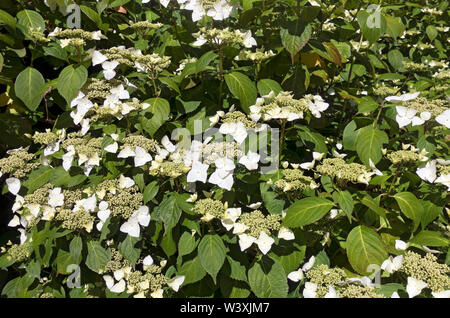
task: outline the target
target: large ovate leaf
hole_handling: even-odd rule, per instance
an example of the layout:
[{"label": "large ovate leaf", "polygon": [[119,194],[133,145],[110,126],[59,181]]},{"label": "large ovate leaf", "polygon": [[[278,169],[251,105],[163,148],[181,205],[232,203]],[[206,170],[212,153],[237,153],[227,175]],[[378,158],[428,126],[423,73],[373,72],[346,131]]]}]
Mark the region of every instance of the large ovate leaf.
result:
[{"label": "large ovate leaf", "polygon": [[383,144],[388,143],[388,137],[386,133],[378,129],[374,129],[371,125],[360,129],[356,141],[356,150],[360,159],[365,165],[369,166],[370,158],[375,165],[381,160],[382,156],[382,152]]},{"label": "large ovate leaf", "polygon": [[42,90],[45,84],[45,80],[40,72],[32,67],[28,67],[17,76],[14,87],[16,94],[24,103],[31,111],[35,111],[39,105],[43,98],[43,94]]},{"label": "large ovate leaf", "polygon": [[224,262],[226,254],[226,248],[221,239],[218,235],[208,234],[203,237],[199,244],[198,249],[198,255],[201,265],[208,274],[213,278],[214,282],[216,281],[217,274],[221,268]]},{"label": "large ovate leaf", "polygon": [[413,220],[414,226],[414,231],[418,227],[422,219],[424,213],[422,204],[415,196],[415,195],[409,192],[402,192],[394,195],[394,197],[398,204],[403,214],[409,219]]},{"label": "large ovate leaf", "polygon": [[362,275],[366,275],[372,270],[368,267],[372,265],[376,265],[380,266],[385,259],[387,259],[388,255],[387,251],[381,238],[374,230],[366,226],[357,226],[351,231],[347,237],[346,244],[347,257],[354,270],[355,270]]},{"label": "large ovate leaf", "polygon": [[287,210],[283,223],[286,226],[293,228],[301,227],[316,222],[328,213],[334,204],[330,201],[326,199],[315,197],[311,197],[309,198],[301,199],[292,204]]},{"label": "large ovate leaf", "polygon": [[249,106],[255,104],[257,95],[257,90],[255,84],[245,75],[239,72],[231,72],[233,73],[226,74],[225,77],[226,84],[233,95],[240,100],[241,106],[243,110],[247,113],[249,113]]},{"label": "large ovate leaf", "polygon": [[287,296],[288,288],[287,277],[282,265],[277,261],[265,255],[260,261],[254,263],[248,272],[248,280],[252,291],[257,297],[264,298],[282,298]]},{"label": "large ovate leaf", "polygon": [[63,69],[58,78],[57,89],[59,93],[63,96],[68,104],[75,98],[77,93],[85,83],[87,79],[88,74],[87,70],[83,65],[77,66],[70,65]]},{"label": "large ovate leaf", "polygon": [[152,98],[145,101],[145,102],[151,105],[145,111],[145,113],[149,113],[153,116],[149,119],[141,118],[142,123],[145,130],[152,136],[153,136],[160,127],[169,119],[170,109],[170,105],[168,101],[162,98]]}]

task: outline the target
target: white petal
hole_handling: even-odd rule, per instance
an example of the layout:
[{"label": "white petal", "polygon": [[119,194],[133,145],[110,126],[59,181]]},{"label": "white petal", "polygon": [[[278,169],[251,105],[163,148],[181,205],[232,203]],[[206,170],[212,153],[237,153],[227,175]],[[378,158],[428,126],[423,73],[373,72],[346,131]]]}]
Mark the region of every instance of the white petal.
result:
[{"label": "white petal", "polygon": [[19,179],[12,177],[7,179],[6,178],[6,183],[8,187],[9,192],[10,192],[15,195],[17,195],[20,190],[21,186],[21,183]]}]

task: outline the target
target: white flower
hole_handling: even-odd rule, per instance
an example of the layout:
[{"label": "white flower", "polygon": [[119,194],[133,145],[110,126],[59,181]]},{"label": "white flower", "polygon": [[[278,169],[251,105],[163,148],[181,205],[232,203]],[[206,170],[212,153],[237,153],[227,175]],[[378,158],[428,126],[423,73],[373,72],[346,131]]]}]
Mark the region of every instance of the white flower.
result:
[{"label": "white flower", "polygon": [[409,296],[409,298],[412,298],[420,294],[422,290],[423,289],[427,287],[427,283],[424,282],[420,280],[418,280],[412,277],[408,277],[407,282],[406,290]]},{"label": "white flower", "polygon": [[215,184],[224,189],[231,190],[234,181],[233,178],[233,171],[235,168],[235,164],[231,159],[225,158],[220,158],[215,160],[216,170],[209,178],[209,182]]},{"label": "white flower", "polygon": [[425,123],[425,121],[429,120],[431,117],[431,113],[429,112],[424,112],[420,113],[420,116],[415,116],[412,120],[412,126],[414,126],[421,125]]},{"label": "white flower", "polygon": [[18,215],[14,215],[10,222],[8,224],[9,227],[16,227],[20,225],[21,225],[20,218],[19,219]]},{"label": "white flower", "polygon": [[409,244],[401,240],[395,240],[395,248],[398,250],[406,250],[408,248]]},{"label": "white flower", "polygon": [[198,195],[199,194],[195,193],[191,195],[190,196],[186,201],[187,202],[195,202],[197,199]]},{"label": "white flower", "polygon": [[201,34],[192,45],[195,46],[199,47],[205,44],[206,42],[207,44],[207,41]]},{"label": "white flower", "polygon": [[92,66],[96,66],[96,65],[104,63],[108,58],[102,54],[98,51],[94,51],[92,57]]},{"label": "white flower", "polygon": [[329,104],[325,102],[324,101],[321,96],[317,95],[314,95],[312,101],[310,100],[308,104],[308,107],[312,114],[317,118],[321,118],[321,112],[324,112],[329,106]]},{"label": "white flower", "polygon": [[305,285],[305,289],[304,287],[303,294],[304,298],[316,298],[317,291],[318,285],[310,282],[306,282]]},{"label": "white flower", "polygon": [[12,177],[7,179],[6,178],[6,183],[8,187],[9,192],[10,192],[15,195],[17,195],[21,187],[21,183],[19,179]]},{"label": "white flower", "polygon": [[119,64],[117,61],[106,61],[102,63],[103,73],[104,77],[106,80],[110,80],[114,78],[116,74],[115,69]]},{"label": "white flower", "polygon": [[109,275],[108,275],[103,276],[103,277],[106,283],[107,287],[111,292],[116,293],[121,293],[125,291],[126,287],[126,285],[125,280],[121,279],[118,283],[114,284],[114,278]]},{"label": "white flower", "polygon": [[274,239],[269,236],[263,231],[262,230],[258,238],[255,242],[258,246],[258,247],[263,254],[267,254],[271,248],[274,242]]},{"label": "white flower", "polygon": [[243,123],[241,122],[237,122],[239,123],[225,123],[220,126],[219,131],[222,134],[229,135],[233,136],[234,140],[238,143],[240,144],[246,139],[248,134]]},{"label": "white flower", "polygon": [[416,171],[417,175],[423,180],[433,183],[436,179],[437,176],[436,171],[436,160],[432,160],[423,165],[419,166]]},{"label": "white flower", "polygon": [[382,263],[381,268],[382,269],[392,274],[393,272],[397,271],[401,268],[403,260],[403,255],[400,255],[393,258],[391,256]]},{"label": "white flower", "polygon": [[128,177],[124,177],[122,174],[119,178],[119,187],[122,189],[132,187],[135,183],[136,182],[132,179]]},{"label": "white flower", "polygon": [[221,220],[222,225],[229,231],[230,229],[234,227],[236,223],[235,223],[241,214],[241,208],[230,208],[226,209],[225,213]]},{"label": "white flower", "polygon": [[64,195],[65,194],[61,193],[61,188],[59,187],[51,190],[49,190],[49,199],[48,204],[52,207],[56,207],[63,206],[64,204]]},{"label": "white flower", "polygon": [[252,36],[252,34],[250,30],[246,32],[245,35],[243,42],[244,46],[247,48],[251,48],[253,46],[257,46],[257,42],[256,41]]},{"label": "white flower", "polygon": [[435,183],[440,183],[446,186],[447,186],[448,190],[446,191],[450,191],[450,174],[441,174],[435,181]]},{"label": "white flower", "polygon": [[290,280],[296,282],[298,282],[304,278],[304,276],[303,272],[301,268],[300,268],[296,271],[290,272],[287,277]]},{"label": "white flower", "polygon": [[333,286],[329,286],[329,291],[325,294],[324,298],[340,298],[339,295]]},{"label": "white flower", "polygon": [[136,154],[134,158],[135,167],[138,167],[144,165],[148,162],[152,160],[152,156],[147,152],[146,152],[144,148],[138,146],[135,148],[135,152]]},{"label": "white flower", "polygon": [[237,236],[239,237],[239,243],[241,251],[243,251],[250,247],[257,239],[254,237],[250,236],[246,234],[241,234]]},{"label": "white flower", "polygon": [[121,225],[120,230],[120,231],[128,234],[133,237],[139,237],[140,233],[140,225],[146,227],[149,223],[151,218],[149,212],[149,210],[147,206],[141,206],[138,210],[134,212],[130,218],[125,223]]},{"label": "white flower", "polygon": [[396,116],[396,120],[400,128],[408,125],[413,122],[412,121],[414,117],[417,112],[417,110],[411,108],[407,108],[402,106],[396,106],[397,115]]},{"label": "white flower", "polygon": [[258,209],[260,206],[261,208],[262,202],[257,202],[252,204],[251,204],[246,207],[253,209]]},{"label": "white flower", "polygon": [[278,238],[286,240],[291,240],[295,239],[294,233],[289,229],[285,227],[281,227],[278,232]]},{"label": "white flower", "polygon": [[433,297],[436,298],[450,298],[450,290],[443,290],[445,291],[437,292],[432,292]]},{"label": "white flower", "polygon": [[127,99],[131,98],[129,92],[124,88],[125,87],[121,84],[116,87],[111,89],[110,92],[110,93],[116,97],[121,100]]},{"label": "white flower", "polygon": [[398,102],[403,102],[412,100],[416,98],[420,95],[420,92],[415,92],[417,93],[410,93],[404,94],[400,96],[389,96],[385,98],[386,101],[395,103]]},{"label": "white flower", "polygon": [[164,290],[162,289],[158,289],[158,290],[150,294],[151,297],[154,298],[163,298],[163,294]]},{"label": "white flower", "polygon": [[118,143],[116,142],[113,143],[105,147],[104,150],[110,153],[116,153],[118,149]]},{"label": "white flower", "polygon": [[153,265],[154,262],[152,257],[149,255],[147,256],[143,259],[143,266],[144,270],[148,270],[146,269],[150,267],[149,266]]},{"label": "white flower", "polygon": [[206,183],[207,177],[207,171],[210,165],[204,164],[198,161],[194,161],[192,165],[192,167],[187,176],[187,182],[194,182],[199,181],[203,183]]},{"label": "white flower", "polygon": [[369,165],[371,168],[373,173],[375,173],[377,175],[381,176],[383,175],[381,171],[378,169],[376,167],[371,158],[369,158]]},{"label": "white flower", "polygon": [[306,271],[310,270],[313,266],[315,262],[315,256],[311,256],[307,263],[304,264],[302,268],[302,270],[306,272]]},{"label": "white flower", "polygon": [[161,141],[161,143],[166,150],[170,153],[171,153],[175,152],[176,148],[176,146],[169,140],[168,136],[164,136]]},{"label": "white flower", "polygon": [[441,114],[435,117],[436,122],[437,122],[441,125],[445,126],[446,128],[450,128],[450,109],[447,109]]},{"label": "white flower", "polygon": [[124,149],[120,151],[117,157],[119,158],[123,158],[134,157],[136,154],[134,150],[132,150],[127,144]]},{"label": "white flower", "polygon": [[178,291],[180,287],[183,283],[185,279],[185,276],[175,276],[175,277],[169,280],[168,281],[167,283],[169,287],[170,287],[176,292]]},{"label": "white flower", "polygon": [[[160,4],[164,7],[166,8],[170,2],[170,0],[159,0]],[[145,0],[147,1],[142,3],[145,3],[149,1],[150,0]]]},{"label": "white flower", "polygon": [[393,292],[390,298],[400,298],[399,294],[397,292]]},{"label": "white flower", "polygon": [[239,163],[244,165],[248,170],[256,170],[258,167],[258,163],[260,159],[260,155],[257,153],[250,151],[248,153],[240,158]]},{"label": "white flower", "polygon": [[314,160],[310,162],[307,162],[300,164],[300,168],[305,170],[309,170],[313,168],[314,168],[315,162],[315,160]]},{"label": "white flower", "polygon": [[97,212],[97,216],[100,220],[96,227],[100,232],[104,224],[109,217],[111,212],[110,211],[108,208],[108,203],[105,201],[101,201],[99,204],[99,211]]}]

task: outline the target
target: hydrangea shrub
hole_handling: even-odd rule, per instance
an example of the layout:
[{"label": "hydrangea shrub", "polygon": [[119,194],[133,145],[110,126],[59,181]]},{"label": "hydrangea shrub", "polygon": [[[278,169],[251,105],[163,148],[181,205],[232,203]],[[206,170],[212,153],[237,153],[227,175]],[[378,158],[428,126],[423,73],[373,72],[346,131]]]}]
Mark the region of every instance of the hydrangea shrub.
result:
[{"label": "hydrangea shrub", "polygon": [[262,297],[329,298],[450,297],[450,234],[448,196],[450,185],[449,131],[450,127],[448,40],[449,3],[445,1],[379,1],[215,0],[1,0],[0,9],[0,121],[2,198],[0,244],[0,284],[2,297],[165,297]]}]

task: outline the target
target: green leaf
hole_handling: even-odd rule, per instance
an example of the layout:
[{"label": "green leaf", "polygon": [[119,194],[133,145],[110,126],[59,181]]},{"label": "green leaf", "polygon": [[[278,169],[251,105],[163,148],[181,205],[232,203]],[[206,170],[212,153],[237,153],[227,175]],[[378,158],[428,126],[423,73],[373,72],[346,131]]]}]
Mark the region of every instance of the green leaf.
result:
[{"label": "green leaf", "polygon": [[134,247],[134,246],[139,240],[139,238],[132,237],[128,234],[125,239],[120,243],[118,247],[120,252],[127,260],[131,262],[131,264],[135,264],[136,262],[139,258],[141,251],[140,249]]},{"label": "green leaf", "polygon": [[24,183],[23,181],[23,186],[27,188],[28,190],[28,194],[32,193],[39,188],[48,182],[53,170],[48,166],[42,166],[37,169],[31,172],[28,178]]},{"label": "green leaf", "polygon": [[273,80],[269,79],[263,79],[259,81],[258,80],[257,87],[258,91],[261,96],[268,95],[272,90],[276,96],[277,95],[283,90],[280,84],[277,82]]},{"label": "green leaf", "polygon": [[443,210],[442,206],[435,205],[433,202],[429,201],[422,201],[423,207],[424,209],[421,222],[422,224],[423,229],[441,214]]},{"label": "green leaf", "polygon": [[366,206],[371,210],[380,216],[384,218],[386,218],[386,214],[387,212],[384,208],[380,207],[378,203],[371,197],[366,195],[366,196],[363,197],[360,202]]},{"label": "green leaf", "polygon": [[386,20],[384,16],[380,11],[376,11],[368,12],[365,10],[360,10],[357,15],[357,20],[360,26],[363,35],[365,39],[372,43],[377,42],[381,35],[383,35],[386,29],[386,24],[387,24]]},{"label": "green leaf", "polygon": [[24,103],[31,111],[35,111],[38,107],[43,98],[42,90],[45,85],[45,81],[43,77],[40,72],[33,68],[28,67],[18,75],[16,79],[14,88],[17,97],[21,99]]},{"label": "green leaf", "polygon": [[226,254],[226,249],[223,243],[221,238],[217,235],[208,234],[203,237],[198,247],[198,254],[200,261],[201,266],[207,271],[216,283],[216,275],[220,270],[224,262]]},{"label": "green leaf", "polygon": [[405,32],[406,27],[402,22],[400,17],[397,17],[385,16],[386,22],[386,33],[390,35],[391,37],[396,38],[403,34],[404,30]]},{"label": "green leaf", "polygon": [[294,127],[296,127],[300,129],[298,133],[300,137],[305,144],[309,142],[313,144],[314,146],[314,151],[322,153],[327,153],[328,151],[327,147],[325,143],[325,138],[319,133],[313,131],[308,128],[309,127],[297,125]]},{"label": "green leaf", "polygon": [[238,261],[233,259],[232,257],[228,255],[227,257],[227,261],[230,266],[230,278],[237,280],[247,282],[246,266],[242,264],[242,263]]},{"label": "green leaf", "polygon": [[343,132],[343,145],[346,150],[355,151],[356,149],[356,143],[357,137],[360,131],[361,130],[356,130],[357,126],[354,120],[352,120],[345,128]]},{"label": "green leaf", "polygon": [[390,64],[395,68],[393,69],[399,70],[403,68],[403,62],[404,58],[402,54],[398,49],[395,49],[388,52],[388,60]]},{"label": "green leaf", "polygon": [[416,235],[411,239],[408,241],[411,243],[428,246],[437,246],[448,247],[450,243],[450,240],[442,235],[442,233],[433,231],[423,230]]},{"label": "green leaf", "polygon": [[165,197],[161,203],[158,208],[160,214],[159,215],[164,224],[165,230],[165,234],[169,232],[178,222],[180,218],[182,212],[176,201],[176,197],[174,195],[170,195]]},{"label": "green leaf", "polygon": [[280,32],[281,40],[283,45],[286,49],[291,55],[292,60],[295,55],[306,45],[311,37],[312,29],[310,25],[307,25],[304,29],[301,35],[291,35],[287,29],[281,29]]},{"label": "green leaf", "polygon": [[256,101],[257,95],[257,90],[255,84],[245,75],[241,73],[237,72],[233,72],[225,75],[225,80],[228,87],[233,95],[240,100],[241,106],[243,110],[247,113],[249,113],[249,106],[254,105]]},{"label": "green leaf", "polygon": [[370,125],[360,129],[356,141],[356,150],[361,161],[367,166],[369,166],[369,159],[372,159],[373,163],[376,164],[381,160],[382,156],[382,152],[383,144],[388,143],[388,137],[386,133],[378,129],[373,129],[372,125]]},{"label": "green leaf", "polygon": [[16,28],[16,19],[7,12],[3,10],[0,10],[0,23],[3,24],[4,24],[14,29]]},{"label": "green leaf", "polygon": [[287,276],[281,264],[277,261],[267,256],[263,256],[261,260],[257,262],[255,262],[248,272],[248,280],[252,291],[258,298],[284,298],[287,296],[288,290]]},{"label": "green leaf", "polygon": [[17,25],[25,35],[28,35],[31,27],[35,30],[40,29],[42,32],[45,31],[45,22],[43,18],[40,14],[35,11],[29,10],[21,10],[17,15],[18,22]]},{"label": "green leaf", "polygon": [[351,265],[356,271],[362,275],[367,275],[371,270],[367,268],[371,265],[376,265],[380,266],[384,260],[388,258],[388,254],[381,238],[375,231],[368,227],[364,226],[356,226],[349,234],[346,241],[346,247],[348,259]]},{"label": "green leaf", "polygon": [[87,6],[81,5],[80,6],[81,11],[99,27],[103,26],[102,25],[102,20],[100,16],[97,12]]},{"label": "green leaf", "polygon": [[148,120],[143,117],[141,118],[143,127],[149,134],[153,137],[159,128],[169,119],[170,109],[170,105],[168,101],[162,98],[152,98],[145,101],[145,103],[151,104],[145,111],[145,113],[151,113],[153,116]]},{"label": "green leaf", "polygon": [[72,273],[70,272],[72,271],[68,270],[70,265],[77,265],[77,259],[70,253],[60,249],[58,252],[56,259],[57,271],[62,274],[66,275]]},{"label": "green leaf", "polygon": [[340,207],[346,214],[348,218],[350,223],[351,223],[351,217],[353,212],[354,206],[354,205],[351,193],[349,191],[345,190],[346,191],[338,191],[337,200],[338,203]]},{"label": "green leaf", "polygon": [[193,283],[197,282],[204,278],[206,274],[206,272],[202,266],[199,257],[195,257],[194,259],[184,262],[178,272],[179,275],[181,275],[185,276],[185,279],[183,283],[183,286]]},{"label": "green leaf", "polygon": [[365,97],[361,98],[358,104],[358,113],[363,114],[369,113],[373,111],[379,107],[379,104],[370,97]]},{"label": "green leaf", "polygon": [[143,196],[144,204],[146,204],[156,196],[159,190],[159,186],[157,182],[156,181],[152,181],[151,183],[146,186],[144,191]]},{"label": "green leaf", "polygon": [[71,254],[74,258],[76,260],[76,264],[78,264],[81,262],[82,258],[82,253],[81,255],[82,249],[82,240],[80,236],[77,236],[73,238],[69,246],[69,249]]},{"label": "green leaf", "polygon": [[63,96],[68,104],[75,98],[77,93],[81,88],[87,80],[88,72],[86,68],[83,65],[77,66],[70,65],[63,69],[58,78],[57,89],[59,93]]},{"label": "green leaf", "polygon": [[316,222],[328,213],[334,204],[329,200],[317,197],[309,197],[297,201],[288,208],[286,212],[286,216],[284,219],[283,224],[291,228],[295,228],[304,226]]},{"label": "green leaf", "polygon": [[412,193],[408,192],[401,192],[394,195],[394,197],[398,204],[403,214],[409,219],[413,220],[414,226],[414,230],[416,230],[420,223],[422,219],[423,213],[424,215],[423,207],[420,201]]},{"label": "green leaf", "polygon": [[426,33],[431,42],[432,41],[437,37],[438,33],[437,29],[432,25],[428,25],[426,29]]},{"label": "green leaf", "polygon": [[179,256],[183,256],[192,253],[195,249],[197,245],[197,243],[194,236],[189,232],[184,232],[180,238],[179,242],[178,243],[178,250]]},{"label": "green leaf", "polygon": [[86,264],[88,268],[97,273],[101,273],[104,269],[107,263],[110,261],[111,257],[110,251],[105,249],[101,246],[99,242],[95,241],[87,241],[88,252],[86,260]]}]

